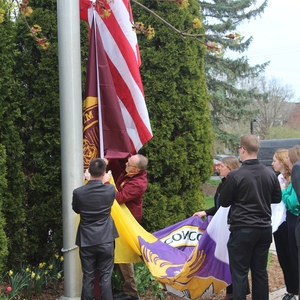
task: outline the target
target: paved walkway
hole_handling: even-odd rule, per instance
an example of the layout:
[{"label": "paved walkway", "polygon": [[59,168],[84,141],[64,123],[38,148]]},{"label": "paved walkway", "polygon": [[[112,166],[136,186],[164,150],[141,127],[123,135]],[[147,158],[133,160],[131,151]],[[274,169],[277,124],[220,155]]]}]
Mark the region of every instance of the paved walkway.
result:
[{"label": "paved walkway", "polygon": [[286,291],[285,287],[269,294],[269,300],[282,300],[283,296],[284,295]]}]

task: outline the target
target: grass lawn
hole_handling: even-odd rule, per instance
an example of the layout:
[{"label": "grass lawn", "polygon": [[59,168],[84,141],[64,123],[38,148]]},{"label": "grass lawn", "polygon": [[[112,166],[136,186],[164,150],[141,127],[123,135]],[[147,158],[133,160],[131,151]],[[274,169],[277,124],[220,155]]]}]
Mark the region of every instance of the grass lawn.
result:
[{"label": "grass lawn", "polygon": [[[210,195],[206,194],[205,202],[206,206],[206,208],[209,208],[214,206],[214,195]],[[221,182],[218,180],[207,180],[205,183],[206,187],[211,187],[209,186],[213,187],[213,190],[215,190],[219,184]],[[210,190],[209,188],[206,190]]]},{"label": "grass lawn", "polygon": [[212,197],[207,197],[205,200],[206,207],[207,209],[213,207],[214,205],[214,198]]}]

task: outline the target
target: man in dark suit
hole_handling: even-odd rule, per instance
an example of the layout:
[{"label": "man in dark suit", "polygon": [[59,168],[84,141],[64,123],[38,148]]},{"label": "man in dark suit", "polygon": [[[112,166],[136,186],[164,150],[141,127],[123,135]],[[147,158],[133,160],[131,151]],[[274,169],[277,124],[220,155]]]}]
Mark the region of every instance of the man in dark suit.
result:
[{"label": "man in dark suit", "polygon": [[76,239],[76,243],[80,248],[80,256],[83,275],[81,300],[92,300],[94,297],[94,288],[95,270],[98,269],[101,300],[112,300],[111,278],[114,265],[114,241],[118,234],[113,220],[110,214],[112,205],[115,198],[115,189],[113,185],[108,184],[109,176],[106,172],[106,163],[103,159],[98,158],[91,160],[89,168],[90,178],[87,184],[78,188],[73,191],[73,199],[72,206],[74,211],[80,215],[80,222],[78,228]]}]

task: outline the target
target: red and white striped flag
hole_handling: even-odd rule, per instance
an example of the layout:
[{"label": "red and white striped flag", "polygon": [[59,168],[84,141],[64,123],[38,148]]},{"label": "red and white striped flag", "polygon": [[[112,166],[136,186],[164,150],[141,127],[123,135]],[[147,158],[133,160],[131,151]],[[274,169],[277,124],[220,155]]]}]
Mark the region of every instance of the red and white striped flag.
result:
[{"label": "red and white striped flag", "polygon": [[[132,153],[136,153],[144,144],[152,138],[152,133],[141,80],[139,69],[140,63],[140,59],[136,35],[132,28],[132,17],[131,8],[128,0],[115,0],[108,3],[104,1],[105,9],[110,10],[111,14],[107,17],[100,17],[97,5],[93,6],[86,0],[80,0],[81,16],[82,19],[87,19],[91,28],[93,19],[101,38],[116,92],[121,112],[125,125],[127,134],[130,140],[132,149]],[[111,118],[115,117],[111,114]],[[98,13],[94,14],[96,10]]]}]

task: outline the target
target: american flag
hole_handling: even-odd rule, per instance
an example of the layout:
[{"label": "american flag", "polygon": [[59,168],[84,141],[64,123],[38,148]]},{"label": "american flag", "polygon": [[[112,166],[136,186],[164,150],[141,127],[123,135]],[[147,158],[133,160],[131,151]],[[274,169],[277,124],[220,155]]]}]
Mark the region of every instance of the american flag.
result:
[{"label": "american flag", "polygon": [[[140,64],[140,59],[136,35],[132,28],[132,15],[129,1],[125,0],[117,0],[106,2],[101,2],[101,8],[97,1],[94,5],[89,1],[85,0],[81,0],[80,4],[81,14],[81,18],[87,20],[91,29],[94,21],[96,32],[100,35],[116,93],[121,113],[130,142],[131,146],[131,153],[135,153],[148,141],[152,138],[152,133],[147,109],[144,94],[139,68]],[[99,15],[103,13],[103,8],[111,14],[107,17],[102,17]],[[101,129],[99,132],[101,144]],[[111,118],[115,117],[111,114]]]}]

